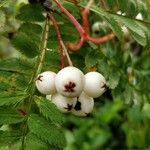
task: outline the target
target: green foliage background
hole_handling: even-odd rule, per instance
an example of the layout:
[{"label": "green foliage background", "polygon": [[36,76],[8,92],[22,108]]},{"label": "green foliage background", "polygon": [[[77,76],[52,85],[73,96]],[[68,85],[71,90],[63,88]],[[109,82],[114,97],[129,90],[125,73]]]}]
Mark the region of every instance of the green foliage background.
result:
[{"label": "green foliage background", "polygon": [[[110,33],[111,29],[118,37],[103,44],[86,43],[78,52],[69,52],[75,66],[79,68],[86,73],[91,70],[95,69],[104,75],[109,85],[109,90],[101,97],[95,100],[95,105],[93,113],[89,116],[85,118],[76,117],[72,115],[64,115],[59,112],[55,106],[36,91],[33,96],[33,102],[29,104],[30,93],[27,92],[31,76],[36,69],[37,56],[40,55],[39,44],[41,41],[41,35],[44,28],[45,12],[41,5],[37,4],[30,4],[24,0],[1,0],[0,3],[0,93],[0,150],[11,149],[15,150],[20,149],[23,138],[26,144],[21,149],[32,150],[44,150],[59,149],[72,150],[81,149],[85,150],[114,149],[150,149],[150,92],[150,48],[150,12],[149,8],[150,4],[149,0],[107,0],[105,5],[100,1],[96,0],[92,8],[89,16],[90,28],[94,22],[100,21],[106,23],[97,35],[91,32],[91,36],[101,36]],[[50,24],[48,47],[42,71],[49,70],[56,71],[60,70],[60,65],[57,40],[53,25]],[[74,26],[70,22],[64,15],[55,13],[55,16],[58,21],[63,40],[66,44],[75,41],[79,38]],[[82,22],[79,12],[79,7],[86,7],[87,1],[85,0],[79,1],[79,6],[74,5],[73,0],[61,1],[65,7],[74,15],[79,22]],[[134,19],[138,13],[142,14],[144,21]],[[28,110],[27,106],[31,107],[29,115],[24,115],[22,111]],[[127,27],[129,34],[127,35],[121,30],[123,26]],[[127,14],[124,16],[118,15],[117,11]]]}]

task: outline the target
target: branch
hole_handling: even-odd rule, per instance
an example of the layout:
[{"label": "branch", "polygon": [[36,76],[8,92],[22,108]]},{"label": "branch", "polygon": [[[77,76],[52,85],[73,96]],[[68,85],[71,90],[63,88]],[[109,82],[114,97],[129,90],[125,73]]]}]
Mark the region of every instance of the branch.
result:
[{"label": "branch", "polygon": [[92,42],[98,44],[103,43],[114,38],[115,35],[113,33],[106,35],[102,37],[95,38],[90,36],[89,33],[89,26],[88,17],[90,9],[91,5],[92,7],[93,1],[94,0],[89,0],[89,1],[86,7],[82,10],[81,9],[81,14],[83,22],[83,27],[85,31],[85,33],[81,35],[81,37],[79,41],[80,42],[75,43],[71,43],[69,44],[69,48],[73,50],[77,50],[81,48],[85,41],[86,42]]},{"label": "branch", "polygon": [[78,31],[80,35],[80,39],[79,42],[73,43],[69,43],[68,46],[71,50],[75,50],[74,51],[79,49],[83,46],[84,42],[90,42],[88,41],[95,43],[102,43],[112,39],[115,35],[112,33],[113,34],[109,34],[105,36],[97,38],[90,37],[89,32],[89,25],[88,18],[90,7],[92,6],[93,0],[89,0],[88,4],[87,5],[84,9],[84,10],[81,11],[81,15],[83,20],[83,28],[74,17],[74,16],[67,11],[62,5],[62,4],[57,1],[59,0],[53,0],[62,11],[70,20],[75,26]]}]

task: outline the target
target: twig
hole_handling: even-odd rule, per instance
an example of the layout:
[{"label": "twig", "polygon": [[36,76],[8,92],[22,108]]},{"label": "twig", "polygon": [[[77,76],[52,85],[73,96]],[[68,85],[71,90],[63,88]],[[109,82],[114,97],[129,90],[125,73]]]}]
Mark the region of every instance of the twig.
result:
[{"label": "twig", "polygon": [[77,50],[81,48],[85,41],[86,42],[90,42],[88,41],[95,43],[103,43],[114,38],[115,35],[113,33],[106,35],[102,37],[94,38],[89,36],[89,25],[88,18],[90,7],[92,6],[93,0],[89,0],[88,4],[87,5],[84,10],[81,11],[81,15],[83,20],[83,28],[74,17],[74,16],[67,11],[62,5],[62,4],[57,1],[59,0],[53,0],[58,6],[62,11],[70,20],[75,26],[78,31],[80,35],[80,39],[79,42],[73,43],[69,43],[68,46],[71,50]]},{"label": "twig", "polygon": [[110,34],[108,34],[102,37],[98,38],[93,38],[89,36],[87,36],[87,41],[88,41],[99,44],[99,43],[103,43],[109,40],[110,40],[116,36],[112,33]]},{"label": "twig", "polygon": [[67,49],[62,40],[60,41],[66,55],[68,62],[69,66],[73,66],[73,64],[68,53]]}]

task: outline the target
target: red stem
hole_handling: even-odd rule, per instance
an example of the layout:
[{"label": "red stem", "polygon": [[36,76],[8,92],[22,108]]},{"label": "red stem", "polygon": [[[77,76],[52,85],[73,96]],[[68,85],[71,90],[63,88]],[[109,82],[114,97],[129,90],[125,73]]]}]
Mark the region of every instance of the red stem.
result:
[{"label": "red stem", "polygon": [[60,55],[61,64],[61,68],[64,68],[65,64],[64,61],[65,63],[64,58],[64,54],[62,46],[60,41],[62,41],[61,35],[59,30],[58,26],[54,17],[51,13],[48,13],[48,14],[50,18],[53,23],[56,33],[58,42],[59,43]]},{"label": "red stem", "polygon": [[89,36],[89,24],[88,20],[89,10],[93,2],[93,0],[89,0],[89,1],[85,9],[83,10],[81,10],[81,14],[83,21],[83,29],[82,27],[74,17],[74,16],[67,11],[62,5],[62,4],[57,1],[59,0],[53,0],[58,6],[62,11],[70,20],[75,26],[79,33],[81,37],[79,41],[79,42],[76,43],[72,43],[68,44],[68,47],[73,50],[77,50],[81,48],[84,43],[85,42],[89,41],[95,43],[102,43],[112,39],[115,35],[113,33],[103,36],[104,37],[94,38]]},{"label": "red stem", "polygon": [[83,27],[86,33],[89,35],[89,25],[88,18],[90,7],[92,6],[93,2],[93,0],[89,0],[89,1],[86,7],[82,10],[81,9],[81,14],[83,22]]},{"label": "red stem", "polygon": [[90,13],[83,11],[85,10],[81,10],[81,14],[83,21],[83,26],[86,33],[87,34],[89,34],[89,28],[88,15]]},{"label": "red stem", "polygon": [[81,37],[85,32],[84,29],[82,27],[78,22],[73,15],[68,12],[68,10],[67,10],[63,7],[61,3],[60,4],[57,0],[53,0],[58,6],[62,11],[70,20],[75,26],[78,31]]},{"label": "red stem", "polygon": [[85,40],[84,36],[82,36],[79,41],[78,43],[70,43],[69,42],[68,47],[73,50],[77,50],[81,48],[85,41]]},{"label": "red stem", "polygon": [[116,36],[112,33],[110,34],[108,34],[104,36],[99,38],[95,38],[88,36],[87,35],[86,41],[89,41],[95,43],[100,43],[98,44],[103,43],[109,40],[110,40]]}]

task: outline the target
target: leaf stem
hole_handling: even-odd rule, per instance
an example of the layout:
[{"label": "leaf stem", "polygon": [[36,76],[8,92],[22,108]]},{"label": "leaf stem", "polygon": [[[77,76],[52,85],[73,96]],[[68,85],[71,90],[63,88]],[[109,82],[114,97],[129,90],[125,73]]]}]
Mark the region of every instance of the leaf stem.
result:
[{"label": "leaf stem", "polygon": [[37,75],[41,72],[43,64],[43,63],[45,56],[47,46],[49,31],[49,27],[50,21],[48,15],[47,15],[44,29],[43,31],[41,44],[40,49],[41,51],[37,59],[37,63],[36,63],[34,72],[29,83],[29,85],[27,89],[27,95],[29,95],[27,103],[25,107],[26,107],[26,114],[27,112],[25,123],[24,121],[23,134],[21,148],[19,149],[24,150],[25,148],[25,138],[28,126],[27,127],[27,122],[31,108],[32,102],[34,97],[35,89],[35,81],[37,77]]}]

